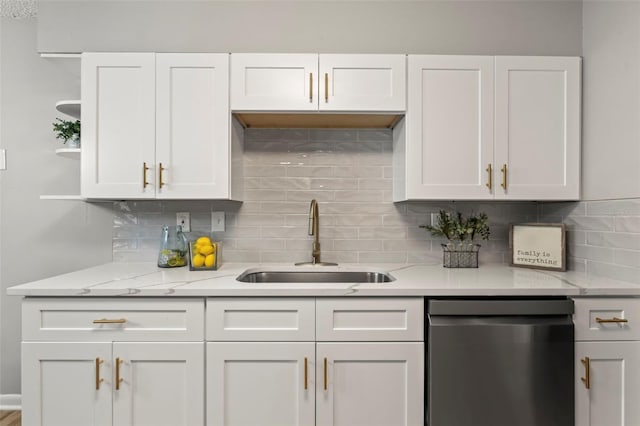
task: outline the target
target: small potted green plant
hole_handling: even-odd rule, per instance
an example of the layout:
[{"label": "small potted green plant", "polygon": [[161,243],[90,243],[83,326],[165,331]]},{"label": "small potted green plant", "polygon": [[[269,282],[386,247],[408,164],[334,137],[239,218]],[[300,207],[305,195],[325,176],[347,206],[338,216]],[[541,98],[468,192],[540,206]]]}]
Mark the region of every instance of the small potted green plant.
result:
[{"label": "small potted green plant", "polygon": [[69,143],[69,147],[79,147],[80,145],[81,124],[80,120],[70,121],[57,118],[57,121],[53,123],[53,129],[56,133],[56,138],[62,140],[65,144]]},{"label": "small potted green plant", "polygon": [[465,217],[459,212],[451,213],[440,210],[436,225],[421,225],[420,228],[424,228],[431,232],[432,235],[444,237],[448,240],[448,244],[442,244],[444,252],[444,267],[478,267],[478,252],[480,245],[474,243],[474,239],[477,237],[487,240],[490,234],[490,230],[488,224],[488,218],[485,213],[473,214]]}]

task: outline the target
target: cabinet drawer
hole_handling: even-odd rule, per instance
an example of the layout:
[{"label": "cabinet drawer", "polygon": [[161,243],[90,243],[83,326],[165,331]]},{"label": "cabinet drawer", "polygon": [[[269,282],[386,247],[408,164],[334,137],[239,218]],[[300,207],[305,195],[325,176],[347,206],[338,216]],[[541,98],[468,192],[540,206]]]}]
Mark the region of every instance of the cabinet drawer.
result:
[{"label": "cabinet drawer", "polygon": [[576,341],[605,340],[640,340],[640,298],[575,298],[575,312],[574,316],[575,330],[575,337]]},{"label": "cabinet drawer", "polygon": [[316,303],[317,318],[316,323],[316,341],[424,341],[424,329],[423,298],[319,298]]},{"label": "cabinet drawer", "polygon": [[272,299],[264,298],[207,298],[206,327],[207,341],[315,341],[315,302],[313,298],[284,298]]},{"label": "cabinet drawer", "polygon": [[204,337],[204,301],[200,299],[175,299],[169,300],[110,298],[81,299],[77,298],[27,298],[23,300],[22,319],[22,332],[24,341],[122,341],[202,341]]}]

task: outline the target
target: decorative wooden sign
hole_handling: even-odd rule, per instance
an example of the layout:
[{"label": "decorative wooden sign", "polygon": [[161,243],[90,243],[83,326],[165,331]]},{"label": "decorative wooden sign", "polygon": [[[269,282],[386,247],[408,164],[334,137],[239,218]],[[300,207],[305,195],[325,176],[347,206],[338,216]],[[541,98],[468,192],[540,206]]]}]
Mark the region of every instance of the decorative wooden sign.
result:
[{"label": "decorative wooden sign", "polygon": [[565,236],[566,230],[564,224],[528,223],[522,224],[514,224],[510,225],[509,245],[511,254],[510,259],[511,266],[560,271],[566,271],[566,255]]}]

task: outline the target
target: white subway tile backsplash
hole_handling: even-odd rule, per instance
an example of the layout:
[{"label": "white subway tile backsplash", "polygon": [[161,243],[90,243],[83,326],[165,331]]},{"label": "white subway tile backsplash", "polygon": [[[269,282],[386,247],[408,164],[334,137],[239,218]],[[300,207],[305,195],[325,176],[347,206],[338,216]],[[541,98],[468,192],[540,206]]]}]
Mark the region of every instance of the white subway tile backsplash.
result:
[{"label": "white subway tile backsplash", "polygon": [[526,222],[565,222],[568,229],[568,268],[637,282],[640,275],[640,199],[579,202],[481,202],[429,201],[392,203],[392,134],[391,130],[323,129],[246,129],[244,145],[244,202],[220,201],[126,201],[113,203],[113,257],[115,261],[156,261],[161,226],[175,224],[175,211],[191,212],[193,236],[210,232],[210,211],[225,211],[226,232],[211,234],[223,244],[223,262],[293,262],[310,260],[312,237],[308,235],[309,202],[314,198],[319,202],[321,243],[323,260],[343,263],[420,262],[438,263],[442,262],[441,238],[434,237],[419,225],[430,224],[431,214],[440,211],[487,212],[492,232],[489,241],[481,241],[480,262],[508,262],[508,224]]},{"label": "white subway tile backsplash", "polygon": [[542,203],[539,208],[540,220],[545,222],[554,221],[563,221],[568,226],[567,245],[568,269],[606,277],[640,283],[640,199],[625,200],[590,201],[567,203]]},{"label": "white subway tile backsplash", "polygon": [[640,251],[634,250],[629,250],[615,249],[614,252],[614,263],[618,265],[633,267],[638,267],[640,264]]},{"label": "white subway tile backsplash", "polygon": [[341,251],[382,251],[382,240],[361,240],[353,239],[349,240],[345,239],[335,239],[334,242],[334,250]]},{"label": "white subway tile backsplash", "polygon": [[615,217],[615,229],[617,232],[640,233],[640,214],[637,216],[621,216]]},{"label": "white subway tile backsplash", "polygon": [[605,216],[596,216],[592,217],[588,216],[569,216],[564,219],[564,222],[570,230],[589,230],[610,231],[614,231],[614,218]]},{"label": "white subway tile backsplash", "polygon": [[371,239],[399,239],[406,240],[407,231],[406,227],[360,227],[358,233],[358,237],[360,240]]},{"label": "white subway tile backsplash", "polygon": [[367,202],[383,202],[383,192],[379,190],[346,190],[348,191],[336,190],[335,193],[335,201],[340,202],[358,201]]}]

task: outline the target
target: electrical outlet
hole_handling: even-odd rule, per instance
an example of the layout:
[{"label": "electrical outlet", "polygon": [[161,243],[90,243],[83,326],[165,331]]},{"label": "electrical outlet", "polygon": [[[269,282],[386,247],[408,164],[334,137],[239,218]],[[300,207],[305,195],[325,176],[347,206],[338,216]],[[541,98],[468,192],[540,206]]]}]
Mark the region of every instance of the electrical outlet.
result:
[{"label": "electrical outlet", "polygon": [[182,227],[182,231],[185,232],[189,232],[191,231],[190,226],[190,213],[188,212],[179,212],[177,213],[176,214],[176,221],[177,225],[181,225]]},{"label": "electrical outlet", "polygon": [[225,212],[223,211],[220,211],[216,212],[211,212],[211,231],[214,232],[224,232],[225,230]]},{"label": "electrical outlet", "polygon": [[436,226],[438,224],[438,220],[439,214],[437,213],[431,213],[431,221],[430,225],[432,226]]}]

